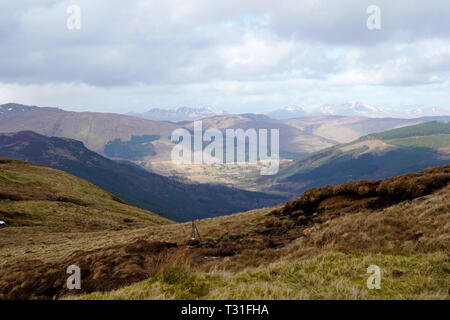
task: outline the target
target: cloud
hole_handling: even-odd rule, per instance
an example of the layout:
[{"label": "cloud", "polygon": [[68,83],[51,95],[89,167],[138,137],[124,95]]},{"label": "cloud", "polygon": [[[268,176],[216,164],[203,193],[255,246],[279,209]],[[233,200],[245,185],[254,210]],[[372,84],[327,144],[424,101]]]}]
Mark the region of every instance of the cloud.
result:
[{"label": "cloud", "polygon": [[[372,97],[379,97],[379,92],[389,92],[388,101],[399,101],[398,93],[419,90],[424,95],[431,93],[424,88],[446,85],[450,74],[450,7],[445,1],[431,0],[426,2],[358,0],[326,1],[321,0],[283,1],[275,3],[271,0],[239,1],[178,0],[162,1],[79,0],[75,1],[25,0],[19,1],[0,0],[0,82],[5,91],[0,93],[0,101],[10,97],[47,104],[56,103],[74,108],[103,101],[103,108],[121,110],[127,96],[129,108],[170,105],[222,104],[223,108],[269,108],[283,104],[325,102],[325,97],[340,99],[363,92]],[[381,7],[382,30],[373,31],[366,29],[366,8],[373,3]],[[67,7],[73,4],[81,6],[82,30],[66,29]],[[433,91],[432,101],[441,102],[448,101],[449,93]],[[54,95],[47,94],[47,88],[54,88]]]}]

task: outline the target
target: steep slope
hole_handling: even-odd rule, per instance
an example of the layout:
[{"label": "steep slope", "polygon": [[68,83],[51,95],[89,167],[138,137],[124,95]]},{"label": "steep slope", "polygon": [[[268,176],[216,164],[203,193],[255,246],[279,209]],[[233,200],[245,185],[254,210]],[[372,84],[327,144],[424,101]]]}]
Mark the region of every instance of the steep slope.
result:
[{"label": "steep slope", "polygon": [[[187,242],[191,224],[176,224],[133,231],[134,238],[101,247],[96,247],[94,239],[89,249],[75,251],[79,243],[73,241],[73,253],[42,261],[30,260],[21,252],[23,260],[0,266],[0,298],[61,298],[75,293],[67,290],[64,285],[66,267],[74,263],[79,265],[84,275],[82,289],[75,294],[91,293],[81,298],[92,299],[349,299],[406,299],[429,298],[448,299],[448,263],[450,228],[450,164],[380,181],[359,181],[337,186],[309,190],[297,200],[276,208],[269,208],[198,221],[198,227],[202,235],[202,242]],[[382,268],[382,290],[367,290],[367,266],[375,264]],[[123,239],[125,230],[116,234],[115,239]]]},{"label": "steep slope", "polygon": [[50,138],[30,131],[16,133],[0,134],[0,156],[24,160],[62,170],[92,182],[128,202],[138,207],[150,210],[170,219],[184,221],[194,218],[210,217],[277,204],[283,201],[283,197],[254,192],[250,192],[216,185],[206,185],[188,184],[161,176],[144,170],[138,167],[110,160],[85,148],[81,142],[74,140],[54,137]]},{"label": "steep slope", "polygon": [[366,136],[351,143],[340,145],[319,151],[300,158],[293,163],[281,169],[277,176],[261,179],[261,183],[274,183],[273,189],[287,192],[294,196],[312,187],[317,187],[329,184],[337,184],[349,181],[363,179],[379,179],[414,171],[450,162],[450,124],[446,122],[429,122],[415,125]]},{"label": "steep slope", "polygon": [[151,212],[139,209],[127,204],[122,200],[85,180],[76,177],[61,171],[18,160],[0,158],[0,219],[6,222],[7,228],[27,227],[32,228],[39,227],[51,232],[80,231],[119,230],[126,228],[166,224],[170,223],[170,221]]}]

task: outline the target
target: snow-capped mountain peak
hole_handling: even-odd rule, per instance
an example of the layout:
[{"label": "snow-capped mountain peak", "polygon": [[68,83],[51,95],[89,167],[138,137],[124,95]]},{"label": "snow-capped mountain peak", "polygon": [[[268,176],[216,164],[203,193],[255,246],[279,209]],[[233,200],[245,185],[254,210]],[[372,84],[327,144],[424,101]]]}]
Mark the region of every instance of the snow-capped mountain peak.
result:
[{"label": "snow-capped mountain peak", "polygon": [[325,104],[314,109],[312,113],[316,115],[331,115],[354,116],[377,117],[381,117],[388,116],[388,112],[383,108],[360,102],[356,101],[351,101],[346,103],[338,105]]},{"label": "snow-capped mountain peak", "polygon": [[359,116],[373,118],[381,118],[385,117],[400,118],[415,118],[427,116],[439,116],[450,115],[450,111],[435,107],[424,107],[412,109],[397,110],[393,110],[355,101],[351,101],[339,105],[325,104],[314,109],[311,113],[311,115],[325,115],[348,116]]},{"label": "snow-capped mountain peak", "polygon": [[267,116],[274,119],[280,119],[278,120],[284,119],[288,119],[293,118],[302,117],[306,115],[306,113],[303,108],[298,106],[291,105],[283,108],[279,109],[266,113],[266,117]]},{"label": "snow-capped mountain peak", "polygon": [[130,115],[136,116],[152,120],[161,121],[171,121],[175,122],[182,121],[193,121],[208,117],[220,115],[225,115],[226,111],[216,110],[210,107],[199,108],[181,107],[177,109],[167,109],[153,108],[146,112],[140,114],[134,113],[130,113]]}]

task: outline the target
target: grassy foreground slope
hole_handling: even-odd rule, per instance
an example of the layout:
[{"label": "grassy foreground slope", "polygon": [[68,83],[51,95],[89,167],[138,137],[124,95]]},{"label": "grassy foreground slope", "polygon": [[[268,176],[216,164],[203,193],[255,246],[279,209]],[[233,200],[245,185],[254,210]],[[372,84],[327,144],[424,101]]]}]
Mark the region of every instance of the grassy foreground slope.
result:
[{"label": "grassy foreground slope", "polygon": [[[127,204],[120,199],[87,181],[58,170],[28,163],[23,161],[0,158],[0,220],[6,221],[6,227],[0,229],[0,265],[25,258],[43,258],[47,256],[71,253],[75,248],[82,249],[81,245],[71,245],[77,241],[91,242],[94,236],[97,240],[99,234],[105,234],[150,226],[163,225],[172,222],[151,212],[140,209]],[[52,247],[52,244],[57,244],[58,248]]]},{"label": "grassy foreground slope", "polygon": [[76,177],[61,171],[29,163],[24,161],[0,158],[0,220],[5,220],[8,228],[33,227],[42,227],[54,232],[61,232],[78,230],[85,231],[112,230],[131,227],[166,224],[170,223],[170,221],[151,212],[139,209],[129,205],[122,200],[85,180]]},{"label": "grassy foreground slope", "polygon": [[[448,270],[449,264],[447,255],[439,254],[398,255],[345,253],[325,253],[309,259],[283,260],[271,264],[267,267],[235,273],[225,271],[193,272],[185,268],[166,268],[156,276],[137,284],[107,293],[94,293],[80,297],[85,300],[145,299],[242,299],[246,300],[263,299],[448,299]],[[382,290],[367,290],[366,283],[368,276],[365,268],[374,264],[382,267]]]},{"label": "grassy foreground slope", "polygon": [[[257,233],[266,235],[277,245],[263,251],[247,249],[198,271],[190,264],[170,264],[149,279],[134,285],[110,292],[98,292],[83,296],[82,299],[450,299],[450,185],[450,165],[426,170],[419,173],[378,181],[363,181],[310,190],[297,200],[265,213],[262,222],[265,228],[258,230],[257,213],[235,216],[236,224],[256,227]],[[369,290],[366,285],[368,266],[374,264],[381,268],[381,290]],[[294,241],[282,243],[295,234],[294,230],[300,231]],[[236,232],[242,232],[245,227],[232,229]]]},{"label": "grassy foreground slope", "polygon": [[[352,182],[342,185],[308,190],[301,198],[279,207],[262,209],[221,217],[199,220],[198,228],[202,237],[201,242],[188,244],[190,223],[153,226],[93,234],[88,232],[89,241],[62,238],[58,241],[43,238],[52,254],[45,252],[36,259],[25,253],[28,247],[27,239],[21,239],[8,263],[0,264],[0,299],[45,299],[60,298],[105,299],[206,299],[258,299],[262,298],[279,299],[367,299],[371,298],[406,299],[430,298],[449,299],[450,273],[450,164],[385,180]],[[73,264],[79,265],[82,275],[82,288],[76,294],[65,287],[66,267]],[[366,288],[367,266],[377,264],[382,269],[381,290],[370,290]]]}]

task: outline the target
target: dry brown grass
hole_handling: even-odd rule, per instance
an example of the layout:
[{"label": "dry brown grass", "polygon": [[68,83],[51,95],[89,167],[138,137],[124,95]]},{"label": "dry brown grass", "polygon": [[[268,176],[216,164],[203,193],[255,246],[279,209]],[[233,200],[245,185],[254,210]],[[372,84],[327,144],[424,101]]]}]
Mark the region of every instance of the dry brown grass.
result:
[{"label": "dry brown grass", "polygon": [[[15,278],[42,277],[43,269],[34,267],[30,254],[25,253],[29,246],[25,235],[16,247],[9,263],[0,268],[0,282],[4,281],[0,288],[9,285],[7,290],[1,291],[5,298],[13,294],[28,298],[33,296],[43,298],[59,297],[65,293],[64,285],[58,282],[69,264],[80,262],[87,277],[87,285],[83,292],[115,289],[154,276],[166,269],[181,265],[190,274],[207,273],[207,279],[219,270],[221,275],[257,270],[273,263],[288,265],[292,263],[306,264],[320,256],[340,252],[350,255],[357,254],[386,256],[387,261],[395,268],[397,256],[411,257],[410,265],[436,259],[444,266],[449,255],[450,187],[445,183],[449,166],[427,170],[419,174],[407,175],[383,182],[362,182],[313,190],[299,200],[304,207],[295,207],[290,203],[283,207],[270,208],[198,221],[198,225],[203,241],[199,246],[189,246],[185,244],[190,232],[190,223],[155,226],[110,232],[95,232],[86,234],[86,239],[81,232],[72,239],[55,234],[47,236],[42,234],[33,238],[35,248],[42,246],[44,241],[49,241],[47,253],[39,251],[32,257],[38,257],[47,264],[46,269],[54,270],[44,283],[58,289],[36,291],[33,287],[17,288],[20,283],[10,280]],[[126,247],[153,246],[155,241],[177,243],[178,248],[167,248],[157,253],[147,250],[126,251]],[[433,285],[426,297],[443,297],[439,285],[443,282],[436,278],[437,274],[429,273]],[[218,286],[216,294],[204,293],[209,298],[228,297],[242,298],[259,296],[225,294],[227,289],[219,290],[220,285],[213,281]],[[324,297],[343,297],[337,292],[350,282],[345,279],[335,279],[335,291]],[[344,256],[341,260],[349,264],[345,271],[360,262],[360,257]],[[435,197],[413,202],[408,200],[414,196],[426,194],[434,190]],[[320,297],[319,293],[311,296],[303,292],[290,296],[279,293],[278,298]],[[164,292],[146,297],[178,297]],[[427,271],[425,266],[420,275],[426,283]],[[367,298],[366,294],[358,294],[354,298]],[[256,290],[265,290],[263,282]],[[278,296],[268,294],[262,297],[274,298]],[[410,297],[420,297],[414,291]],[[75,250],[83,251],[68,255]]]},{"label": "dry brown grass", "polygon": [[319,188],[312,188],[303,193],[299,199],[289,202],[279,210],[274,210],[273,215],[286,216],[301,216],[309,218],[316,213],[327,217],[334,214],[339,214],[343,212],[357,212],[363,210],[375,210],[384,208],[406,200],[411,200],[415,198],[427,195],[446,186],[450,181],[450,164],[438,167],[423,170],[418,173],[412,173],[390,178],[383,180],[369,180],[355,181],[337,185],[326,186]]},{"label": "dry brown grass", "polygon": [[303,232],[303,236],[297,240],[290,250],[294,257],[300,256],[309,250],[316,252],[351,252],[405,254],[436,252],[442,252],[450,256],[450,204],[449,200],[450,186],[447,186],[435,194],[434,198],[416,202],[406,201],[387,208],[382,211],[374,211],[351,213],[345,213],[336,218],[327,220],[321,223],[314,223]]},{"label": "dry brown grass", "polygon": [[60,171],[37,165],[33,165],[23,161],[0,159],[0,220],[6,221],[7,227],[0,229],[0,265],[27,259],[39,258],[47,260],[52,257],[61,257],[70,253],[76,249],[91,249],[118,243],[132,239],[136,230],[150,226],[170,223],[170,221],[155,214],[129,205],[109,193],[86,181]]},{"label": "dry brown grass", "polygon": [[[439,253],[414,255],[357,254],[326,253],[311,258],[291,260],[281,260],[256,268],[232,272],[215,269],[208,272],[193,271],[182,267],[174,267],[166,268],[151,278],[127,287],[108,292],[97,292],[76,297],[70,296],[64,299],[209,299],[332,299],[449,299],[448,289],[450,282],[448,275],[449,262],[446,256]],[[369,290],[366,285],[367,277],[366,268],[373,263],[381,267],[381,290]]]}]

